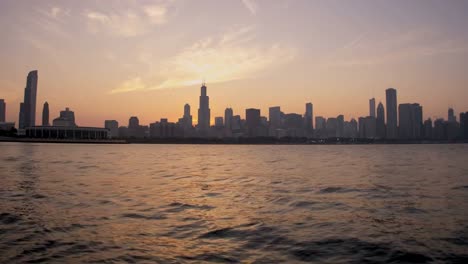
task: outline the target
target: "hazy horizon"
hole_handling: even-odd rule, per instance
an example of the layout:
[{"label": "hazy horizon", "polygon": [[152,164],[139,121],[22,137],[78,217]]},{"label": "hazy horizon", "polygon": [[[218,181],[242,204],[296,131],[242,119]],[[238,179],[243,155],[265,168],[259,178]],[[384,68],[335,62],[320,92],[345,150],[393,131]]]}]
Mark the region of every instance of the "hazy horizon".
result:
[{"label": "hazy horizon", "polygon": [[157,1],[43,1],[37,2],[17,0],[0,2],[0,33],[3,37],[0,52],[3,59],[0,65],[0,98],[5,99],[7,106],[7,121],[18,122],[19,105],[23,98],[27,72],[38,69],[39,75],[36,120],[41,120],[42,106],[45,101],[49,103],[51,120],[67,107],[74,111],[79,126],[103,126],[105,119],[116,119],[122,125],[127,125],[130,116],[138,116],[142,125],[164,118],[175,121],[182,116],[184,103],[190,103],[194,120],[197,119],[198,99],[202,79],[206,80],[210,102],[212,123],[215,116],[223,116],[225,107],[232,107],[235,115],[245,116],[245,108],[260,108],[263,116],[268,116],[268,107],[281,106],[283,112],[304,114],[306,101],[314,103],[314,116],[333,117],[343,113],[346,120],[369,115],[368,100],[374,97],[385,105],[385,89],[392,87],[398,91],[398,103],[419,103],[423,106],[424,118],[447,117],[447,107],[453,107],[456,113],[468,111],[468,77],[465,72],[468,65],[468,34],[466,30],[468,2],[460,0],[447,2],[437,1],[263,1],[259,0],[213,1],[163,0]]}]

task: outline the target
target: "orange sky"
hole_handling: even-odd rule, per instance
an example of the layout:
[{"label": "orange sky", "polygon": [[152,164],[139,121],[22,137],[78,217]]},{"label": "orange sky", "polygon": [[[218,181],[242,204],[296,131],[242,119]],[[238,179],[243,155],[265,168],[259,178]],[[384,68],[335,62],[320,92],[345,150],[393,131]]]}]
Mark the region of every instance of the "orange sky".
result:
[{"label": "orange sky", "polygon": [[117,119],[121,125],[127,125],[130,116],[137,115],[143,125],[165,117],[175,122],[183,114],[183,104],[189,103],[196,120],[200,83],[206,79],[213,117],[223,115],[225,107],[233,107],[234,113],[243,116],[247,107],[261,108],[262,115],[268,116],[268,107],[278,105],[286,112],[304,113],[306,101],[314,103],[314,114],[328,117],[344,114],[346,119],[368,115],[368,100],[372,97],[384,102],[385,89],[392,86],[398,90],[398,103],[416,102],[422,104],[425,117],[446,117],[448,106],[454,107],[456,112],[468,111],[468,78],[466,72],[468,62],[467,1],[365,1],[272,1],[262,0],[226,1],[204,0],[197,1],[179,0],[144,1],[41,1],[39,5],[31,5],[31,1],[0,1],[0,33],[3,37],[0,52],[0,98],[5,98],[7,105],[7,120],[18,122],[19,104],[22,100],[27,73],[36,68],[39,72],[37,120],[41,120],[42,104],[49,101],[52,119],[58,116],[59,111],[69,106],[75,112],[77,123],[84,126],[103,126],[104,119]]}]

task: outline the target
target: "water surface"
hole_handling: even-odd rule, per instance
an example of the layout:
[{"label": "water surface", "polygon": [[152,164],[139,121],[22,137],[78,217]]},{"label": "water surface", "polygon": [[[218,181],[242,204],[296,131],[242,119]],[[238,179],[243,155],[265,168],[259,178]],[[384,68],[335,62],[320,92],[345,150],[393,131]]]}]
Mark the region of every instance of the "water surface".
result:
[{"label": "water surface", "polygon": [[321,262],[336,263],[415,262],[468,262],[468,145],[263,146],[219,145],[89,145],[0,143],[0,263],[36,262],[113,263],[127,262],[192,263],[206,262],[223,263],[281,263]]}]

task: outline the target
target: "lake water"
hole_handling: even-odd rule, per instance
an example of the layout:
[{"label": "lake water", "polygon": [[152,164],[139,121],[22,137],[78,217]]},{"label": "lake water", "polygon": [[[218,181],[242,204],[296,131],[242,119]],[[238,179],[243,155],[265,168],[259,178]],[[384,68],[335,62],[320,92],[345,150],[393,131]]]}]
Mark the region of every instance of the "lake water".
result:
[{"label": "lake water", "polygon": [[176,263],[224,262],[229,263],[278,263],[325,262],[329,263],[422,262],[468,263],[468,145],[339,145],[335,146],[297,145],[270,146],[224,145],[88,145],[0,143],[0,263],[36,262],[59,263],[127,262]]}]

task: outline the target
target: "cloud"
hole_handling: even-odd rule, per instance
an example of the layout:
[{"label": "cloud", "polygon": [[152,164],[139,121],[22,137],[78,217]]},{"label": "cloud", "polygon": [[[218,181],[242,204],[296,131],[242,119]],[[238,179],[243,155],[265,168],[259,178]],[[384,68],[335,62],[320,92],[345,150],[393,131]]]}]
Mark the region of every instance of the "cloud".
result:
[{"label": "cloud", "polygon": [[111,12],[105,13],[97,11],[89,11],[85,12],[85,16],[88,22],[88,27],[90,32],[95,34],[102,33],[106,33],[114,36],[127,37],[133,37],[143,35],[151,31],[154,26],[161,25],[167,22],[167,8],[162,5],[152,5],[150,6],[144,6],[137,9],[131,9],[124,12]]},{"label": "cloud", "polygon": [[[255,44],[254,31],[252,27],[243,27],[236,30],[229,31],[219,36],[210,37],[197,41],[163,62],[155,68],[159,70],[160,75],[157,79],[161,80],[158,85],[153,76],[125,81],[122,85],[112,91],[112,93],[126,92],[140,90],[149,90],[171,88],[189,86],[199,84],[205,77],[208,83],[217,83],[249,78],[255,77],[257,75],[288,62],[294,58],[296,53],[294,49],[280,45],[278,43],[267,45]],[[150,58],[149,54],[143,57]],[[145,84],[145,79],[150,84]],[[146,66],[153,68],[151,64]]]},{"label": "cloud", "polygon": [[125,81],[119,86],[115,89],[110,92],[113,93],[120,93],[136,91],[147,90],[149,87],[146,86],[143,82],[141,78],[142,77],[134,77],[136,78],[132,78]]},{"label": "cloud", "polygon": [[413,30],[394,34],[384,33],[371,36],[370,34],[363,34],[354,39],[342,48],[336,50],[324,58],[321,64],[326,67],[340,67],[361,66],[378,65],[397,62],[412,59],[416,59],[443,54],[450,54],[468,52],[468,46],[465,40],[448,40],[441,36],[435,32],[426,30]]},{"label": "cloud", "polygon": [[258,4],[253,0],[241,0],[244,5],[249,11],[252,15],[256,15],[258,8]]}]

